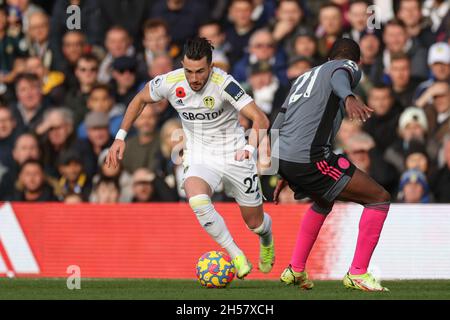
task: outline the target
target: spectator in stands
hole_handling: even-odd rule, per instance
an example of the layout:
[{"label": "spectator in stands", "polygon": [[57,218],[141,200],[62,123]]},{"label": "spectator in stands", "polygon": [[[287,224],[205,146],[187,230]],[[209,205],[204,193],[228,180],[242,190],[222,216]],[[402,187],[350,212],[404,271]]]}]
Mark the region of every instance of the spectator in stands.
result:
[{"label": "spectator in stands", "polygon": [[199,28],[198,35],[211,41],[211,43],[214,47],[212,59],[214,66],[218,67],[227,72],[230,70],[230,64],[227,55],[230,45],[226,41],[226,36],[221,24],[217,21],[209,21],[202,24]]},{"label": "spectator in stands", "polygon": [[9,198],[14,183],[17,179],[18,173],[21,165],[28,159],[39,160],[41,154],[36,136],[30,133],[25,133],[20,135],[19,135],[15,141],[14,147],[12,151],[12,156],[13,160],[8,166],[0,164],[0,199],[4,200]]},{"label": "spectator in stands", "polygon": [[119,202],[120,194],[120,187],[118,182],[116,179],[107,177],[102,177],[97,183],[94,187],[93,191],[92,198],[95,199],[95,203],[102,204],[113,204]]},{"label": "spectator in stands", "polygon": [[84,54],[77,61],[75,69],[75,74],[77,82],[75,86],[71,87],[67,93],[65,98],[64,105],[68,107],[73,113],[75,129],[77,128],[82,121],[89,110],[87,107],[87,101],[90,93],[97,81],[99,62],[95,55],[89,54]]},{"label": "spectator in stands", "polygon": [[340,154],[344,152],[344,146],[348,145],[348,140],[353,136],[363,132],[362,127],[362,123],[357,121],[353,121],[346,117],[345,117],[342,122],[340,127],[336,135],[334,146],[335,147],[334,152]]},{"label": "spectator in stands", "polygon": [[160,145],[160,149],[156,157],[158,164],[155,170],[156,175],[162,177],[167,185],[170,189],[177,192],[180,199],[185,199],[186,197],[184,192],[181,188],[182,184],[183,168],[181,159],[181,155],[185,141],[183,130],[179,119],[171,119],[166,121],[161,129],[160,138],[161,143]]},{"label": "spectator in stands", "polygon": [[75,86],[77,82],[75,71],[78,61],[86,51],[87,45],[85,35],[81,31],[73,30],[65,33],[62,40],[62,54],[60,58],[56,61],[57,65],[55,68],[60,71],[63,72],[66,78],[66,82],[69,87]]},{"label": "spectator in stands", "polygon": [[18,129],[21,131],[34,130],[41,121],[44,112],[48,105],[42,94],[41,88],[41,84],[38,77],[33,74],[25,73],[17,76],[15,86],[16,95],[18,100],[13,109],[14,118],[16,119]]},{"label": "spectator in stands", "polygon": [[47,182],[45,177],[43,165],[37,160],[31,159],[27,160],[21,165],[15,191],[10,200],[13,201],[42,202],[57,201],[52,188]]},{"label": "spectator in stands", "polygon": [[27,32],[28,37],[28,52],[30,56],[36,56],[40,58],[46,68],[51,69],[53,68],[55,63],[53,50],[51,49],[49,41],[50,28],[48,15],[42,11],[38,11],[31,14],[29,18],[29,28]]},{"label": "spectator in stands", "polygon": [[105,27],[106,20],[102,18],[98,2],[97,0],[84,1],[72,0],[59,0],[53,2],[53,6],[50,21],[50,40],[52,48],[56,48],[57,57],[58,61],[62,58],[62,54],[61,50],[63,46],[62,43],[64,35],[68,32],[67,24],[68,20],[67,9],[70,5],[76,4],[80,9],[82,32],[85,36],[86,43],[90,45],[103,46],[104,36],[102,32]]},{"label": "spectator in stands", "polygon": [[72,193],[71,194],[67,194],[64,198],[64,201],[62,201],[66,204],[79,204],[83,202],[83,198],[80,195]]},{"label": "spectator in stands", "polygon": [[153,64],[155,57],[162,55],[167,55],[173,59],[180,55],[180,49],[178,46],[170,44],[171,39],[169,33],[169,28],[166,21],[159,18],[154,19],[150,19],[145,22],[143,29],[144,36],[143,41],[144,51],[137,55],[138,67],[138,75],[142,78],[146,78],[149,69]]},{"label": "spectator in stands", "polygon": [[368,105],[375,110],[372,116],[363,124],[363,130],[370,134],[374,139],[378,150],[383,153],[386,149],[397,137],[397,130],[398,122],[402,108],[397,104],[392,95],[392,92],[389,86],[382,84],[376,84],[369,92]]},{"label": "spectator in stands", "polygon": [[133,197],[132,202],[138,202],[142,203],[149,202],[172,202],[178,200],[178,196],[176,190],[169,188],[164,181],[153,172],[152,172],[146,168],[139,168],[134,172],[133,177]]},{"label": "spectator in stands", "polygon": [[125,151],[123,160],[122,162],[125,170],[132,173],[139,168],[146,168],[152,171],[154,171],[157,165],[156,155],[159,151],[160,145],[159,133],[156,127],[158,120],[157,110],[152,105],[145,107],[140,115],[135,122],[134,125],[137,130],[137,135],[128,139],[127,142],[127,147]]},{"label": "spectator in stands", "polygon": [[21,56],[26,53],[20,48],[18,39],[16,39],[8,35],[7,30],[8,29],[7,12],[5,7],[0,6],[0,85],[6,77],[7,78],[9,73],[13,70],[14,63],[15,57]]},{"label": "spectator in stands", "polygon": [[411,76],[411,62],[407,54],[402,53],[391,55],[391,61],[388,73],[390,77],[392,84],[392,89],[395,100],[401,105],[402,109],[406,108],[412,104],[413,95],[417,87],[420,82],[419,79],[416,79]]},{"label": "spectator in stands", "polygon": [[409,144],[408,150],[405,155],[405,170],[415,169],[420,171],[428,177],[430,177],[434,169],[429,156],[428,155],[425,144],[419,141],[413,140]]},{"label": "spectator in stands", "polygon": [[[125,106],[123,105],[116,104],[108,86],[100,84],[96,84],[98,85],[94,85],[90,92],[87,102],[87,107],[88,111],[99,112],[103,113],[108,115],[109,121],[109,128],[111,136],[115,135],[119,129],[123,117]],[[83,121],[79,126],[77,130],[77,137],[83,139],[87,137],[86,125]]]},{"label": "spectator in stands", "polygon": [[301,56],[297,56],[299,57],[295,57],[289,61],[289,65],[287,71],[287,75],[289,82],[289,87],[295,82],[297,78],[313,67],[311,59]]},{"label": "spectator in stands", "polygon": [[124,56],[115,59],[112,66],[112,79],[111,84],[113,96],[116,103],[121,104],[125,107],[129,104],[134,97],[138,91],[139,87],[139,83],[137,77],[137,62],[135,58],[131,57]]},{"label": "spectator in stands", "polygon": [[398,172],[403,172],[405,169],[404,165],[405,163],[405,156],[409,147],[409,143],[413,140],[417,140],[424,143],[426,141],[426,137],[428,130],[428,124],[425,112],[421,109],[416,107],[409,107],[404,110],[400,116],[398,128],[399,136],[386,150],[384,157],[385,161],[391,164],[396,168]]},{"label": "spectator in stands", "polygon": [[389,72],[392,55],[396,54],[405,53],[410,57],[411,73],[411,77],[422,79],[428,79],[428,69],[426,64],[427,50],[412,41],[408,35],[405,24],[398,20],[391,20],[385,26],[383,34],[383,41],[385,45],[385,48],[383,52],[382,59],[378,61],[377,68],[381,70],[386,74]]},{"label": "spectator in stands", "polygon": [[429,50],[428,55],[428,65],[431,71],[431,78],[423,82],[418,86],[414,95],[414,100],[417,100],[425,91],[427,89],[437,81],[443,81],[450,82],[450,44],[443,42],[439,42],[432,45]]},{"label": "spectator in stands", "polygon": [[199,26],[205,21],[209,19],[209,13],[207,9],[208,8],[207,4],[203,1],[173,0],[158,0],[153,6],[151,13],[151,18],[160,18],[166,21],[169,28],[170,35],[173,43],[177,45],[181,48],[184,44],[185,40],[196,35]]},{"label": "spectator in stands", "polygon": [[86,115],[85,124],[87,131],[87,138],[78,143],[76,147],[79,153],[83,155],[83,166],[88,177],[90,180],[98,171],[98,158],[102,150],[109,147],[112,143],[113,139],[109,131],[109,116],[105,113],[92,111]]},{"label": "spectator in stands", "polygon": [[282,48],[288,55],[291,58],[295,56],[294,46],[297,32],[304,28],[304,18],[305,18],[303,10],[299,1],[295,0],[284,0],[279,2],[275,15],[275,20],[271,28],[273,37],[279,48]]},{"label": "spectator in stands", "polygon": [[328,57],[328,53],[334,43],[337,39],[341,37],[343,29],[343,18],[341,8],[337,5],[333,3],[326,3],[321,6],[319,13],[319,25],[317,29],[316,35],[318,39],[318,51],[321,57],[325,58]]},{"label": "spectator in stands", "polygon": [[243,57],[249,42],[249,39],[252,34],[257,28],[252,19],[253,5],[252,0],[232,0],[229,7],[229,17],[231,21],[231,25],[225,30],[227,42],[230,44],[229,59],[232,66]]},{"label": "spectator in stands", "polygon": [[102,61],[100,65],[99,73],[98,77],[98,81],[102,83],[108,83],[111,79],[112,66],[114,59],[124,56],[135,56],[135,49],[132,45],[132,40],[126,29],[122,27],[118,26],[112,26],[106,34],[105,42],[105,46],[107,50],[107,54]]},{"label": "spectator in stands", "polygon": [[[123,170],[123,165],[120,163],[118,167],[108,166],[105,162],[105,160],[109,149],[105,149],[99,154],[98,161],[99,173],[94,176],[92,180],[94,186],[105,177],[117,180],[119,184],[120,188],[120,195],[119,202],[131,202],[133,196],[132,191],[132,176],[127,172]],[[97,199],[95,197],[96,193],[91,193],[90,202],[97,202]]]},{"label": "spectator in stands", "polygon": [[344,151],[347,155],[350,161],[356,165],[359,169],[368,174],[376,181],[380,184],[391,194],[395,194],[398,181],[398,176],[394,167],[384,162],[381,155],[375,147],[375,142],[369,134],[362,132],[350,137],[344,147]]},{"label": "spectator in stands", "polygon": [[418,170],[412,169],[403,173],[401,177],[400,182],[398,197],[399,202],[408,203],[428,203],[433,202],[433,196],[430,191],[430,187],[424,174]]},{"label": "spectator in stands", "polygon": [[443,41],[447,34],[448,30],[448,24],[450,16],[449,11],[450,6],[447,0],[426,0],[423,5],[424,16],[429,18],[431,22],[431,30],[436,36],[437,41]]},{"label": "spectator in stands", "polygon": [[16,130],[16,122],[13,116],[11,109],[4,105],[0,102],[0,164],[5,166],[11,168],[13,164],[12,152],[14,145],[16,139],[19,132]]},{"label": "spectator in stands", "polygon": [[367,0],[357,0],[351,2],[349,6],[348,17],[350,25],[350,28],[347,29],[343,36],[351,39],[359,43],[361,39],[364,34],[374,34],[374,30],[368,28],[368,21],[369,17],[368,2]]},{"label": "spectator in stands", "polygon": [[442,203],[450,203],[450,191],[449,193],[450,187],[450,134],[447,134],[444,139],[443,146],[444,166],[436,172],[430,180],[430,184],[434,194],[437,202]]},{"label": "spectator in stands", "polygon": [[42,149],[44,167],[47,174],[54,177],[59,177],[58,168],[58,164],[57,162],[60,154],[65,152],[71,148],[74,142],[74,129],[72,112],[66,108],[56,108],[52,109],[48,109],[44,114],[43,119],[36,129],[36,133],[40,136]]},{"label": "spectator in stands", "polygon": [[39,147],[38,139],[34,134],[30,133],[23,133],[18,136],[15,142],[14,148],[12,152],[13,159],[18,166],[21,166],[27,159],[39,160],[41,156],[41,151]]},{"label": "spectator in stands", "polygon": [[429,140],[434,143],[441,144],[445,135],[450,132],[450,87],[448,82],[438,81],[428,88],[416,102],[416,106],[423,108],[427,116],[427,120],[429,125]]},{"label": "spectator in stands", "polygon": [[101,39],[105,39],[105,30],[108,30],[112,26],[117,25],[122,27],[126,32],[134,37],[134,45],[136,48],[140,45],[140,41],[142,38],[142,25],[149,17],[150,10],[155,1],[147,1],[133,0],[124,2],[122,1],[98,0],[93,0],[100,12],[100,16],[95,22],[101,25]]},{"label": "spectator in stands", "polygon": [[250,87],[249,93],[253,98],[256,104],[267,116],[272,123],[274,121],[276,116],[288,93],[289,89],[281,84],[277,77],[273,74],[272,67],[268,61],[260,61],[250,65],[250,74],[248,78],[248,83]]},{"label": "spectator in stands", "polygon": [[298,30],[295,36],[294,45],[294,57],[304,57],[310,60],[313,67],[320,64],[324,62],[324,60],[318,52],[317,47],[317,40],[314,35],[313,31],[306,27],[303,27]]},{"label": "spectator in stands", "polygon": [[[373,83],[377,83],[383,77],[382,70],[383,69],[377,68],[377,65],[382,58],[379,54],[381,49],[382,44],[379,38],[375,34],[371,33],[366,33],[361,35],[360,42],[361,58],[361,62],[360,66],[364,75]],[[361,80],[364,81],[364,78]]]},{"label": "spectator in stands", "polygon": [[42,93],[46,99],[50,104],[55,105],[61,105],[65,99],[66,89],[64,84],[65,80],[65,76],[62,72],[58,71],[51,71],[45,67],[40,58],[36,56],[27,58],[25,65],[27,72],[34,74],[38,77],[42,85]]},{"label": "spectator in stands", "polygon": [[21,25],[24,33],[28,33],[30,28],[34,27],[30,26],[31,22],[30,20],[32,15],[37,12],[43,12],[43,9],[39,6],[33,3],[32,4],[30,0],[14,1],[8,0],[8,5],[18,11],[13,12],[21,18]]},{"label": "spectator in stands", "polygon": [[261,61],[265,61],[272,65],[273,71],[282,85],[287,85],[288,83],[286,72],[286,58],[283,52],[277,49],[275,42],[271,33],[268,29],[262,29],[254,32],[250,38],[248,53],[234,65],[232,74],[237,81],[242,83],[246,81],[250,66],[250,65]]},{"label": "spectator in stands", "polygon": [[404,23],[409,36],[412,40],[422,47],[427,48],[429,47],[436,41],[435,36],[431,30],[430,25],[427,20],[423,19],[422,12],[422,5],[420,0],[400,0],[398,10],[396,15],[398,19]]},{"label": "spectator in stands", "polygon": [[56,191],[58,198],[62,201],[69,194],[77,194],[81,196],[84,201],[87,201],[91,190],[91,181],[88,176],[84,171],[82,158],[78,151],[72,149],[60,153],[58,159],[58,169],[61,177],[58,182],[58,190]]},{"label": "spectator in stands", "polygon": [[140,80],[150,80],[154,78],[159,75],[167,73],[173,70],[174,68],[173,59],[168,55],[159,55],[154,57],[152,64],[148,67],[147,74]]}]

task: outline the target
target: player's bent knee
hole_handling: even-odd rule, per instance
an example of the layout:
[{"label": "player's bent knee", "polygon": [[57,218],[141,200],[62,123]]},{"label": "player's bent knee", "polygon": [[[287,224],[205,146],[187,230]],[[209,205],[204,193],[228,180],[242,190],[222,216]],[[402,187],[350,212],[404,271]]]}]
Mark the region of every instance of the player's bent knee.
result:
[{"label": "player's bent knee", "polygon": [[207,213],[213,208],[211,201],[211,199],[208,195],[204,194],[200,194],[189,198],[189,202],[190,206],[194,212],[198,215],[203,215]]}]

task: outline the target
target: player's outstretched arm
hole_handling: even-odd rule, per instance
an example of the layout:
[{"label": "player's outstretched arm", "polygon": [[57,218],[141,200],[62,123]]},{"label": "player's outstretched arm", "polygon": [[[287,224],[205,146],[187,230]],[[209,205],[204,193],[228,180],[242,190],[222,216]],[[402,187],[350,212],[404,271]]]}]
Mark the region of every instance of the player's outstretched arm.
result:
[{"label": "player's outstretched arm", "polygon": [[254,152],[257,152],[258,145],[260,146],[264,146],[268,153],[270,145],[267,133],[270,123],[267,117],[257,106],[253,101],[247,105],[243,107],[240,111],[242,115],[251,120],[253,124],[251,132],[249,136],[249,143],[250,149],[246,148],[245,150],[239,150],[236,155],[236,160],[241,161],[250,158]]},{"label": "player's outstretched arm", "polygon": [[348,115],[351,120],[356,119],[360,120],[364,122],[369,118],[371,114],[374,110],[367,106],[361,101],[356,98],[353,94],[351,90],[350,78],[348,72],[342,69],[340,69],[335,71],[331,78],[331,84],[333,91],[340,99],[344,100],[346,111]]},{"label": "player's outstretched arm", "polygon": [[110,168],[110,166],[117,167],[121,159],[122,161],[125,148],[125,138],[127,133],[130,129],[134,122],[147,104],[155,102],[150,98],[149,86],[147,83],[144,88],[137,94],[129,104],[127,108],[126,112],[119,131],[116,136],[115,140],[109,150],[108,155],[106,159],[106,163]]}]

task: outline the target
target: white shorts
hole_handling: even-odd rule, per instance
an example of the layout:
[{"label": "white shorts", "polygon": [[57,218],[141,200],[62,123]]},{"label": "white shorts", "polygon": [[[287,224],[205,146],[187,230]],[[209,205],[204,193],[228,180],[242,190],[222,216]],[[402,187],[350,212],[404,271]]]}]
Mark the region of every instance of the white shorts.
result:
[{"label": "white shorts", "polygon": [[198,177],[202,179],[210,185],[212,192],[216,190],[220,183],[223,182],[224,189],[227,195],[233,197],[240,206],[252,207],[256,207],[262,204],[262,196],[260,188],[256,165],[253,160],[245,160],[241,162],[235,161],[231,161],[226,163],[215,161],[212,159],[201,164],[193,164],[191,165],[185,164],[185,171],[183,180],[183,184],[186,179],[190,177]]}]

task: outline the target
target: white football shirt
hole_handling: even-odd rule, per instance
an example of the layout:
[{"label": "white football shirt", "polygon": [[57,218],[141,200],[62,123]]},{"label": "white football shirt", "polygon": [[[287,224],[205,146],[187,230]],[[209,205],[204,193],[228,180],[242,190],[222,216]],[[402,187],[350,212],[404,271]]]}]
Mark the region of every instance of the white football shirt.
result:
[{"label": "white football shirt", "polygon": [[187,140],[185,153],[193,153],[211,156],[221,156],[229,154],[243,148],[246,143],[244,130],[240,125],[238,119],[238,112],[253,100],[242,88],[233,77],[220,69],[214,67],[205,86],[199,91],[193,91],[190,87],[185,75],[183,67],[163,75],[158,76],[151,80],[149,85],[151,99],[156,102],[165,98],[179,113]]}]

